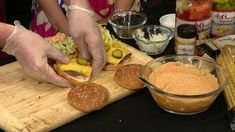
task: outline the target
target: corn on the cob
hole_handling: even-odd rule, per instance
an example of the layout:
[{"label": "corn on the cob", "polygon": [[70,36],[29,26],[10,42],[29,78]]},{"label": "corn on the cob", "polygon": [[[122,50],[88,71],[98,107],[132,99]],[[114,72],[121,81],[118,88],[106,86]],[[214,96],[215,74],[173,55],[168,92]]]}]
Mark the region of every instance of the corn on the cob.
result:
[{"label": "corn on the cob", "polygon": [[[229,113],[230,118],[232,119],[230,123],[232,130],[235,130],[235,96],[235,63],[234,63],[235,61],[231,53],[231,47],[229,46],[225,46],[222,50],[221,54],[217,57],[216,61],[224,67],[228,72],[227,86],[224,91],[224,95],[227,105],[227,109]],[[219,75],[218,74],[218,79],[221,80],[222,80],[226,77]]]}]

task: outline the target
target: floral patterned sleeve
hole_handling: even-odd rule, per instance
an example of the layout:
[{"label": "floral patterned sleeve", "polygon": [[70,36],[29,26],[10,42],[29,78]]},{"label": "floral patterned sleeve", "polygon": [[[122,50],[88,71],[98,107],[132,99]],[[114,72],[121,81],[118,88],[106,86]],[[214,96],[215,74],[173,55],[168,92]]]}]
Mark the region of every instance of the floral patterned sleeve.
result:
[{"label": "floral patterned sleeve", "polygon": [[[55,35],[56,33],[55,29],[53,28],[44,12],[43,13],[42,7],[35,1],[37,0],[33,0],[32,5],[32,13],[30,26],[31,30],[39,34],[44,37]],[[111,14],[114,7],[115,1],[116,0],[89,0],[90,5],[93,10],[95,13],[95,20],[99,20],[105,18],[106,18]],[[67,8],[65,4],[64,5],[64,0],[58,0],[58,4],[60,5],[62,11],[66,14],[66,10]],[[138,10],[140,4],[139,0],[135,0],[134,4],[132,8],[133,9]]]}]

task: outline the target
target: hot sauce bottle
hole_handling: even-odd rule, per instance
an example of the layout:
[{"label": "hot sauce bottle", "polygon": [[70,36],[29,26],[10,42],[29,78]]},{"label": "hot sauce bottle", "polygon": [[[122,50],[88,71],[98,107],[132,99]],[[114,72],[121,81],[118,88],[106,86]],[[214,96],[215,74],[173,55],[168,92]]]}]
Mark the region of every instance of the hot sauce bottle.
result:
[{"label": "hot sauce bottle", "polygon": [[[178,26],[182,24],[191,24],[196,26],[197,28],[197,39],[199,40],[206,39],[210,37],[211,16],[212,5],[212,1],[210,0],[177,0],[176,3],[176,30]],[[177,30],[175,35],[177,36]]]}]

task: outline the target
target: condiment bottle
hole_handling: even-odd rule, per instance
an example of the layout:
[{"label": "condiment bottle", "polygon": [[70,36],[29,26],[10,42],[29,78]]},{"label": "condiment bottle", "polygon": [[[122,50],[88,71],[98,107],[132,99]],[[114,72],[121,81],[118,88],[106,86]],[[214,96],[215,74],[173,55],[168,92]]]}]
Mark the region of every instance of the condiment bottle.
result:
[{"label": "condiment bottle", "polygon": [[235,34],[235,0],[213,0],[212,17],[212,18],[211,37],[216,38],[228,35]]},{"label": "condiment bottle", "polygon": [[189,24],[182,24],[177,27],[177,34],[178,34],[175,38],[175,48],[176,54],[192,55],[196,55],[196,48],[195,50],[197,40],[196,37],[197,33],[197,29],[195,25]]},{"label": "condiment bottle", "polygon": [[[182,24],[191,24],[196,25],[197,29],[197,38],[198,40],[207,39],[210,37],[211,21],[211,20],[212,0],[177,0],[176,3],[176,30],[178,26]],[[175,34],[176,36],[178,35],[176,34]]]}]

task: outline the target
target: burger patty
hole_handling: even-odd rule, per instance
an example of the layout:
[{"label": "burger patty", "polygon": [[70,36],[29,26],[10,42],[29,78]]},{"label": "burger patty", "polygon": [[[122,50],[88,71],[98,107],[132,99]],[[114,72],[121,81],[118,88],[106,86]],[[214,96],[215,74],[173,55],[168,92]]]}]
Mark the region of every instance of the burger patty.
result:
[{"label": "burger patty", "polygon": [[66,71],[63,71],[69,75],[74,76],[84,76],[84,75],[76,71],[70,70]]}]

